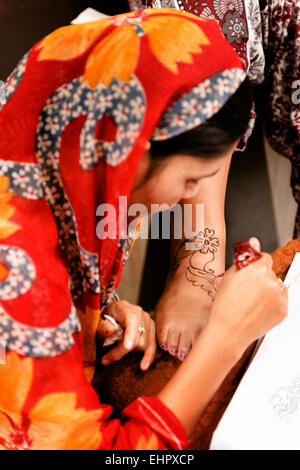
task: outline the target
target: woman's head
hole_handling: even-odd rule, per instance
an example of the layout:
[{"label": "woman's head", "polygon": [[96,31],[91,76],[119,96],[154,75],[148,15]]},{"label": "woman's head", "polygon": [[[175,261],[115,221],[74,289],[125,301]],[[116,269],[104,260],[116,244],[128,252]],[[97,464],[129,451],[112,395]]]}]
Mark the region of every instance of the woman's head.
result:
[{"label": "woman's head", "polygon": [[197,194],[201,180],[214,175],[231,156],[238,142],[247,129],[250,120],[252,101],[252,89],[247,77],[237,90],[217,113],[204,123],[193,129],[166,140],[158,141],[150,141],[143,157],[135,179],[130,201],[143,203],[147,205],[154,203],[166,203],[170,205],[177,203],[179,200],[191,198]]},{"label": "woman's head", "polygon": [[[224,156],[216,158],[200,158],[193,156],[189,148],[175,149],[171,156],[155,158],[154,146],[141,158],[151,133],[154,139],[166,138],[195,127],[217,113],[234,93],[245,78],[246,73],[238,56],[226,40],[217,22],[198,18],[192,14],[166,9],[137,12],[78,25],[67,26],[55,31],[35,45],[8,81],[6,103],[0,110],[2,155],[16,156],[23,161],[29,160],[38,163],[41,181],[34,190],[36,197],[40,197],[40,186],[57,225],[59,243],[70,268],[73,295],[80,296],[86,288],[94,294],[101,290],[101,306],[109,301],[115,285],[120,275],[128,244],[116,242],[121,234],[118,226],[111,240],[102,233],[100,244],[95,229],[95,204],[99,207],[114,207],[116,216],[113,221],[125,219],[125,213],[119,199],[135,196],[137,201],[166,202],[170,205],[193,194],[198,180],[218,170]],[[18,135],[18,142],[11,147],[11,123],[20,121],[19,111],[24,105],[27,111]],[[28,105],[28,90],[35,90],[35,99]],[[12,190],[21,195],[22,189],[11,180]],[[95,272],[101,271],[101,283]],[[195,105],[191,111],[184,105]],[[29,196],[26,186],[24,198]],[[156,170],[156,161],[160,167]]]}]

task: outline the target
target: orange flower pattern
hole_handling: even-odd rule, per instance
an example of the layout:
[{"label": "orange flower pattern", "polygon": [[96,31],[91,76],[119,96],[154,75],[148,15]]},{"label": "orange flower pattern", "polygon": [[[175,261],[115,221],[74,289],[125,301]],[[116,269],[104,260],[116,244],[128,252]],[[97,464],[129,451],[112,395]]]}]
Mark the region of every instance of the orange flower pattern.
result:
[{"label": "orange flower pattern", "polygon": [[[157,14],[150,11],[145,11],[117,16],[107,20],[101,20],[81,25],[73,25],[70,33],[70,26],[61,28],[46,37],[37,47],[40,51],[39,60],[68,60],[76,58],[91,49],[86,65],[83,81],[87,81],[91,88],[95,88],[100,82],[108,87],[114,78],[129,83],[136,68],[139,56],[139,39],[147,33],[153,53],[162,64],[174,73],[178,73],[178,63],[182,62],[189,64],[193,62],[192,54],[200,53],[202,45],[208,45],[209,41],[204,32],[199,25],[189,20],[195,18],[191,15],[186,14],[184,19],[180,13],[165,9],[163,14]],[[106,32],[107,36],[99,42],[96,41]],[[160,47],[165,42],[169,44],[168,48]],[[68,28],[68,33],[66,41],[66,28]],[[120,26],[111,30],[113,26]],[[167,15],[168,11],[173,15]],[[160,34],[156,34],[159,29]]]},{"label": "orange flower pattern", "polygon": [[[128,418],[123,426],[119,420],[104,422],[111,411],[111,407],[103,405],[94,410],[88,411],[83,407],[77,407],[77,392],[60,392],[44,394],[34,405],[29,412],[25,412],[25,404],[32,387],[34,371],[34,358],[21,358],[16,352],[8,352],[7,357],[7,365],[0,365],[0,450],[85,450],[129,448],[137,450],[144,450],[167,449],[166,442],[175,440],[174,447],[183,448],[187,442],[184,434],[179,425],[178,435],[172,433],[178,424],[171,414],[158,400],[147,397],[142,397],[145,408],[144,417],[142,411],[141,402],[137,400],[124,410],[124,418]],[[152,430],[151,426],[158,430],[160,418],[162,421],[162,436]],[[140,417],[140,424],[136,418],[136,415]],[[158,415],[154,420],[151,414]],[[171,435],[165,436],[166,432]],[[154,409],[158,407],[158,412]]]},{"label": "orange flower pattern", "polygon": [[58,450],[95,449],[99,448],[102,438],[99,421],[103,413],[101,409],[88,412],[81,408],[76,408],[76,393],[54,393],[46,395],[37,402],[28,417],[22,415],[22,410],[31,386],[33,371],[33,358],[22,359],[14,352],[9,352],[7,356],[7,365],[0,365],[0,450],[32,450],[37,449],[42,450],[53,449]]}]

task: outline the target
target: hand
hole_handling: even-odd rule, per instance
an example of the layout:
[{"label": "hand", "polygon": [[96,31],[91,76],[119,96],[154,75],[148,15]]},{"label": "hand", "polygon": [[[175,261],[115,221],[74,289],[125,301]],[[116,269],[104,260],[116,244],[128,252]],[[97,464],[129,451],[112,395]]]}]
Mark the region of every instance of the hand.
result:
[{"label": "hand", "polygon": [[220,285],[212,307],[210,318],[207,327],[211,332],[212,336],[226,342],[235,351],[240,355],[252,342],[265,335],[267,331],[274,327],[284,319],[287,314],[288,299],[287,290],[282,282],[278,280],[272,269],[272,259],[270,255],[264,253],[261,259],[240,270],[233,266],[227,271]]},{"label": "hand", "polygon": [[[105,313],[113,317],[125,330],[122,340],[105,355],[102,359],[102,364],[106,365],[119,360],[131,351],[145,351],[140,366],[143,371],[147,370],[153,361],[156,353],[156,343],[155,324],[148,313],[144,312],[141,307],[132,304],[122,299],[121,301],[112,303],[106,310]],[[109,321],[101,320],[98,330],[102,331],[111,329],[111,325]],[[145,332],[141,334],[138,330],[139,326],[144,326]]]}]

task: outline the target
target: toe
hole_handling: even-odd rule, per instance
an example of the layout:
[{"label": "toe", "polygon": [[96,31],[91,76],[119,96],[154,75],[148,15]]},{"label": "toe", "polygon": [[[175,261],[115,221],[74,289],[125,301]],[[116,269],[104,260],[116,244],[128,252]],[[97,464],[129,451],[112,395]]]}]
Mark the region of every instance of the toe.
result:
[{"label": "toe", "polygon": [[180,337],[180,339],[178,347],[177,357],[182,361],[186,358],[192,346],[192,338],[190,334],[185,332],[183,332]]},{"label": "toe", "polygon": [[157,330],[157,337],[158,343],[163,350],[168,350],[168,340],[169,326],[167,325],[165,326],[163,326]]},{"label": "toe", "polygon": [[168,350],[171,355],[176,356],[178,352],[178,348],[180,337],[180,332],[173,330],[170,329],[169,331],[168,338]]}]

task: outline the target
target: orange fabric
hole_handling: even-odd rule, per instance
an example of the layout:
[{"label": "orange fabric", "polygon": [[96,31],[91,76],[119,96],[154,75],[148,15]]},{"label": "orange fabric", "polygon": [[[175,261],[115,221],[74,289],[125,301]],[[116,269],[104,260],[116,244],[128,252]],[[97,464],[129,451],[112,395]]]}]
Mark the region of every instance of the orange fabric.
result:
[{"label": "orange fabric", "polygon": [[13,351],[6,354],[6,364],[0,366],[0,450],[82,450],[105,449],[182,449],[187,446],[188,440],[181,425],[171,411],[156,397],[140,397],[122,411],[122,419],[109,419],[113,408],[109,405],[100,404],[96,394],[84,376],[79,347],[79,344],[62,355],[47,359],[39,359],[28,357],[22,357]]}]

